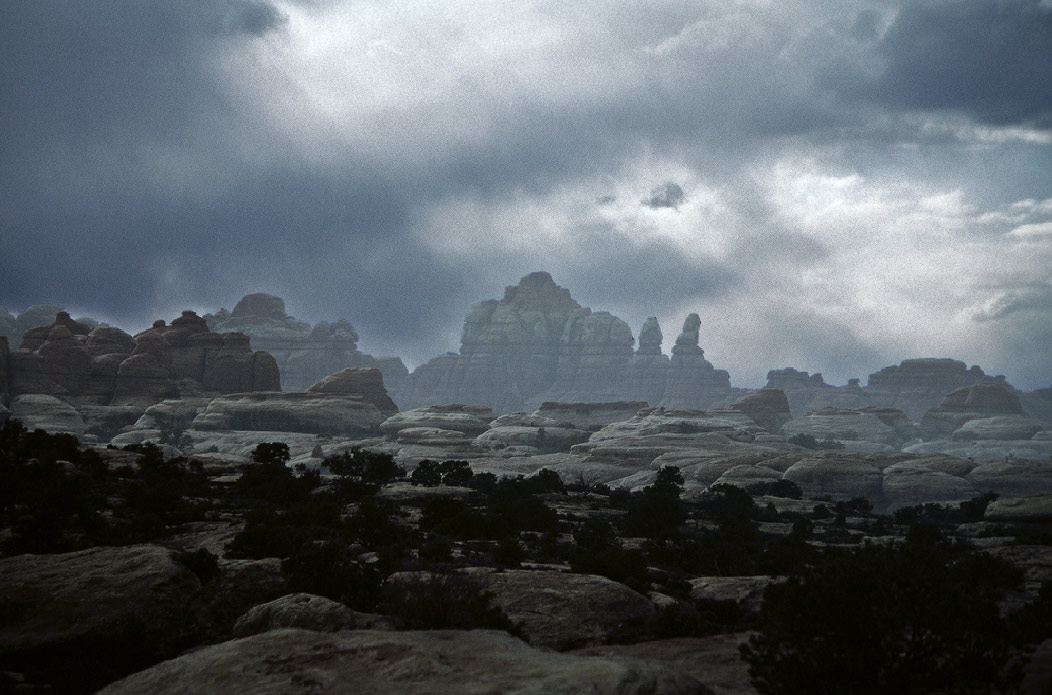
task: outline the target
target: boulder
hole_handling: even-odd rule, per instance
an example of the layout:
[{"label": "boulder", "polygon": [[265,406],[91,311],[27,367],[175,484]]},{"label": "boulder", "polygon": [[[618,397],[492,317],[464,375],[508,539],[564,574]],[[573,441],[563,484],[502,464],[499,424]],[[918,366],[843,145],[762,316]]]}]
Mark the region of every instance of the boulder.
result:
[{"label": "boulder", "polygon": [[[197,577],[185,566],[175,561],[171,552],[158,546],[141,545],[114,548],[102,547],[77,552],[51,555],[22,555],[0,559],[0,594],[3,598],[6,618],[0,626],[0,669],[47,674],[61,691],[70,688],[75,681],[78,691],[104,685],[92,679],[114,677],[170,656],[191,645],[202,628],[193,605],[201,587]],[[92,668],[81,674],[67,669],[78,664],[90,664]]]},{"label": "boulder", "polygon": [[1024,497],[1040,493],[1052,492],[1052,463],[1045,461],[1018,459],[1012,459],[980,464],[975,467],[966,477],[981,493],[990,492],[1009,497]]},{"label": "boulder", "polygon": [[385,415],[390,416],[397,412],[397,407],[384,388],[383,376],[379,369],[372,368],[347,367],[318,381],[305,390],[314,393],[356,396],[372,404]]},{"label": "boulder", "polygon": [[296,593],[285,595],[267,603],[255,606],[239,618],[233,628],[233,636],[244,637],[281,628],[298,628],[322,632],[330,632],[355,628],[356,623],[353,611],[345,605],[324,597],[306,593]]},{"label": "boulder", "polygon": [[889,466],[884,471],[882,490],[889,511],[931,502],[945,504],[954,504],[974,498],[980,494],[974,485],[964,478],[935,470],[921,461],[910,461]]},{"label": "boulder", "polygon": [[654,605],[645,597],[617,582],[601,576],[539,571],[513,570],[485,575],[483,579],[494,596],[493,604],[501,608],[513,623],[521,623],[524,636],[531,645],[561,650],[605,643],[644,633],[654,616]]},{"label": "boulder", "polygon": [[1010,523],[1029,522],[1052,522],[1052,492],[1024,497],[1004,497],[994,500],[988,504],[985,513],[985,520],[992,522]]},{"label": "boulder", "polygon": [[505,633],[485,630],[463,631],[442,630],[405,632],[349,631],[329,633],[292,629],[282,629],[203,648],[133,675],[102,690],[100,695],[242,692],[262,695],[301,691],[329,695],[354,695],[461,693],[517,695],[611,693],[626,695],[701,695],[711,692],[692,677],[660,664],[628,659],[571,656],[536,650]]},{"label": "boulder", "polygon": [[880,469],[856,455],[844,452],[826,452],[815,454],[803,459],[789,467],[784,474],[784,479],[789,480],[799,485],[805,498],[830,496],[835,500],[848,500],[855,497],[863,497],[878,505],[882,498],[882,490],[883,480]]},{"label": "boulder", "polygon": [[758,576],[707,576],[688,580],[691,587],[691,599],[695,601],[733,601],[737,603],[746,611],[752,613],[758,612],[762,605],[764,590],[772,584],[784,581],[784,577]]},{"label": "boulder", "polygon": [[766,388],[743,397],[731,406],[731,408],[745,413],[756,422],[756,424],[771,432],[779,432],[785,424],[792,419],[788,401],[784,392],[778,389]]}]

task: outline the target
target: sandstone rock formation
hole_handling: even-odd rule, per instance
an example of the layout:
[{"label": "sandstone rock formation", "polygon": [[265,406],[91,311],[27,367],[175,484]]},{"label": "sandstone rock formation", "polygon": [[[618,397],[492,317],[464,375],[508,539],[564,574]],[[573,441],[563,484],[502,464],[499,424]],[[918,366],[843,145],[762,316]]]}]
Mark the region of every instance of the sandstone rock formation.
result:
[{"label": "sandstone rock formation", "polygon": [[276,366],[270,356],[262,352],[252,352],[247,337],[237,333],[221,334],[211,333],[201,318],[188,311],[168,325],[160,320],[150,329],[133,337],[115,328],[102,326],[92,329],[88,325],[75,321],[66,312],[59,312],[52,323],[32,328],[25,333],[18,349],[8,354],[8,387],[10,395],[43,394],[58,396],[71,402],[98,405],[138,404],[145,406],[162,400],[200,392],[221,393],[274,389],[279,388]]},{"label": "sandstone rock formation", "polygon": [[779,389],[765,388],[744,397],[732,405],[731,409],[740,411],[747,414],[761,427],[773,433],[779,432],[785,424],[791,420],[792,416],[787,398],[784,392]]},{"label": "sandstone rock formation", "polygon": [[306,391],[310,393],[342,395],[354,395],[373,405],[384,414],[392,415],[399,410],[385,388],[382,373],[378,368],[348,367],[327,376],[310,386]]},{"label": "sandstone rock formation", "polygon": [[346,367],[376,368],[380,371],[390,393],[395,394],[400,391],[409,373],[399,358],[375,358],[357,350],[358,334],[350,323],[342,319],[332,323],[321,322],[313,326],[287,315],[284,300],[272,295],[259,293],[244,296],[235,306],[232,313],[222,309],[214,315],[208,314],[203,317],[214,331],[236,331],[248,335],[257,349],[264,350],[274,357],[281,375],[281,387],[287,391],[303,390],[317,381]]},{"label": "sandstone rock formation", "polygon": [[898,450],[904,442],[914,438],[916,432],[914,426],[902,412],[892,408],[878,408],[870,407],[849,409],[828,407],[796,418],[784,424],[782,431],[787,438],[802,433],[810,435],[821,441],[834,440],[841,442],[847,449],[866,452]]},{"label": "sandstone rock formation", "polygon": [[612,402],[577,403],[547,402],[542,403],[535,414],[569,424],[576,428],[591,431],[596,431],[609,424],[630,419],[640,410],[649,407],[645,401],[616,401]]},{"label": "sandstone rock formation", "polygon": [[606,312],[592,312],[572,299],[567,289],[557,286],[547,272],[536,272],[523,277],[518,285],[507,287],[503,299],[486,301],[472,307],[465,321],[459,353],[437,357],[414,371],[397,400],[409,408],[441,403],[474,403],[487,405],[502,413],[533,409],[545,401],[573,402],[639,400],[655,405],[698,408],[725,401],[733,393],[727,372],[712,368],[699,345],[700,318],[689,316],[670,358],[660,353],[661,334],[655,318],[647,321],[639,351],[634,352],[632,331],[622,320]]},{"label": "sandstone rock formation", "polygon": [[88,427],[80,413],[72,406],[57,397],[43,394],[27,394],[14,397],[11,404],[10,417],[18,420],[30,430],[41,429],[53,433],[66,433],[76,435],[83,435]]},{"label": "sandstone rock formation", "polygon": [[947,395],[938,405],[925,412],[920,422],[921,430],[926,439],[934,439],[949,436],[968,421],[1002,415],[1024,416],[1019,397],[1003,384],[983,382],[974,385],[957,389]]},{"label": "sandstone rock formation", "polygon": [[536,454],[569,451],[571,446],[589,439],[589,433],[560,422],[552,418],[536,414],[515,413],[501,416],[490,423],[490,428],[475,439],[474,444],[477,448],[489,451],[497,451],[515,448],[518,454]]},{"label": "sandstone rock formation", "polygon": [[[32,328],[50,323],[58,313],[66,311],[62,306],[47,304],[37,304],[29,307],[17,315],[13,315],[4,307],[0,305],[0,336],[7,337],[9,345],[13,348],[18,346],[24,334]],[[84,317],[77,319],[78,323],[84,324],[92,329],[99,326],[99,322],[90,318]]]},{"label": "sandstone rock formation", "polygon": [[213,399],[203,413],[196,416],[192,424],[194,430],[229,430],[283,432],[335,435],[356,438],[379,435],[379,426],[387,417],[377,407],[363,398],[352,395],[331,394],[311,392],[258,392],[226,395]]},{"label": "sandstone rock formation", "polygon": [[468,632],[447,630],[403,632],[347,631],[327,633],[293,629],[282,629],[206,647],[125,678],[100,691],[100,695],[110,695],[238,692],[267,694],[299,691],[329,695],[378,694],[429,695],[433,693],[472,693],[480,695],[520,695],[606,693],[625,695],[700,695],[711,692],[692,677],[656,663],[626,659],[569,656],[537,650],[502,632],[478,630]]}]

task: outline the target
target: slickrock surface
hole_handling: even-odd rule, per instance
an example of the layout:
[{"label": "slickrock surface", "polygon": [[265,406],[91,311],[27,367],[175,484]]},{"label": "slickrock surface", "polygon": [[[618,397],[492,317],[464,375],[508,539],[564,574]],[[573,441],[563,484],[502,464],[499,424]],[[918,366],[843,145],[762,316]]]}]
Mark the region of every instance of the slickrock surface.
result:
[{"label": "slickrock surface", "polygon": [[659,664],[622,658],[569,656],[536,650],[505,633],[485,630],[400,632],[348,631],[329,633],[283,629],[207,647],[133,675],[102,690],[100,695],[138,694],[147,692],[159,695],[192,692],[240,692],[264,695],[271,693],[308,692],[323,695],[462,693],[468,695],[566,695],[590,693],[617,693],[621,695],[699,695],[712,692],[684,673]]}]

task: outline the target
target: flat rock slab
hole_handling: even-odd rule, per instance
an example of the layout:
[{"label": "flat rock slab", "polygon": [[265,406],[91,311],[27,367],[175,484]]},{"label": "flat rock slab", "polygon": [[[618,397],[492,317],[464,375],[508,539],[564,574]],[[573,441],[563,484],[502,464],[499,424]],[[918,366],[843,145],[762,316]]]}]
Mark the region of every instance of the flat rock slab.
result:
[{"label": "flat rock slab", "polygon": [[730,633],[698,638],[681,638],[643,642],[630,645],[610,645],[586,648],[569,653],[576,655],[586,655],[638,659],[658,662],[675,668],[693,677],[711,689],[715,695],[755,695],[756,691],[751,685],[748,673],[748,666],[739,653],[739,646],[746,642],[751,633]]},{"label": "flat rock slab", "polygon": [[200,589],[198,578],[188,569],[174,560],[169,550],[153,545],[103,547],[65,554],[16,556],[0,560],[0,594],[10,609],[20,617],[0,623],[0,655],[82,639],[117,636],[134,624],[156,637],[175,641],[196,628],[189,602]]},{"label": "flat rock slab", "polygon": [[562,650],[605,643],[635,634],[646,628],[654,616],[654,607],[650,600],[622,584],[601,576],[553,572],[515,570],[486,575],[483,580],[494,595],[493,603],[501,608],[513,623],[521,623],[524,635],[532,645]]},{"label": "flat rock slab", "polygon": [[985,520],[992,522],[1052,522],[1052,494],[1048,493],[1026,497],[1001,498],[990,502],[985,512]]},{"label": "flat rock slab", "polygon": [[297,692],[315,695],[367,695],[455,693],[466,695],[571,695],[590,693],[669,695],[703,694],[712,692],[688,675],[657,663],[618,658],[570,656],[536,650],[507,634],[494,631],[341,632],[323,633],[285,628],[212,646],[157,665],[104,688],[99,695],[210,693],[252,693],[262,695]]}]

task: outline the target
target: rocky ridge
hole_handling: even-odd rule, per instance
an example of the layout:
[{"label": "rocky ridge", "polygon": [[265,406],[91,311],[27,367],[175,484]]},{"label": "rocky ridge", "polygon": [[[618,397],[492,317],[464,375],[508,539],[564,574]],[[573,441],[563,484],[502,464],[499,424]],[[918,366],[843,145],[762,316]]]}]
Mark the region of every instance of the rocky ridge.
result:
[{"label": "rocky ridge", "polygon": [[343,319],[332,322],[319,322],[313,326],[288,315],[282,298],[267,294],[259,293],[244,296],[230,312],[223,309],[203,317],[213,331],[236,331],[248,335],[257,349],[264,350],[275,358],[281,377],[282,388],[287,391],[304,390],[319,380],[346,367],[375,368],[382,374],[389,392],[398,394],[409,373],[399,357],[377,358],[357,350],[358,334],[350,323]]},{"label": "rocky ridge", "polygon": [[66,312],[59,312],[51,323],[26,330],[17,350],[10,351],[0,342],[0,366],[6,366],[5,377],[7,392],[11,397],[45,395],[58,397],[70,403],[101,406],[143,406],[183,395],[215,394],[279,389],[278,376],[275,362],[266,352],[252,352],[247,335],[236,333],[213,334],[194,312],[186,311],[169,325],[159,320],[147,331],[131,336],[117,328],[102,326],[94,328],[74,320]]}]

